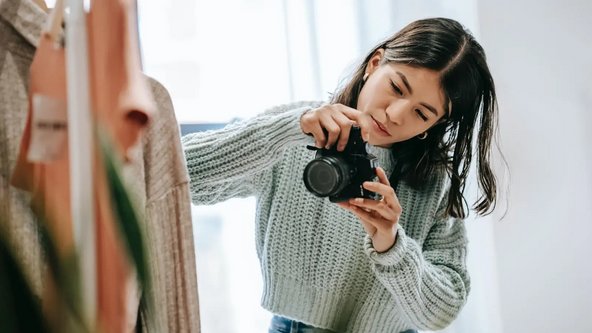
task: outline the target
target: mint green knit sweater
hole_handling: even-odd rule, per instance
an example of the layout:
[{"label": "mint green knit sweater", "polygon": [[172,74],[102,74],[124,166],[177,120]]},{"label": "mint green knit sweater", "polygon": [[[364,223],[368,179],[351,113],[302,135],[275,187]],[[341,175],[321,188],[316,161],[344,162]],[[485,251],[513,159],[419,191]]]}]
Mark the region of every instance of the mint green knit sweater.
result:
[{"label": "mint green knit sweater", "polygon": [[[396,192],[403,210],[398,226],[398,236],[394,247],[384,253],[377,253],[356,216],[323,198],[318,198],[307,191],[302,180],[303,169],[315,154],[304,147],[313,143],[312,138],[302,133],[299,120],[302,113],[321,104],[317,102],[301,102],[276,107],[251,119],[228,126],[221,130],[188,135],[182,138],[191,180],[191,193],[194,204],[212,204],[235,197],[257,196],[256,247],[262,270],[264,286],[262,306],[273,313],[337,332],[375,333],[400,331],[411,328],[429,330],[443,329],[455,318],[466,301],[469,290],[469,279],[465,264],[467,240],[462,220],[442,217],[447,184],[444,176],[433,177],[421,191],[414,190],[401,181]],[[382,166],[389,175],[394,162],[388,149],[371,148]]]}]

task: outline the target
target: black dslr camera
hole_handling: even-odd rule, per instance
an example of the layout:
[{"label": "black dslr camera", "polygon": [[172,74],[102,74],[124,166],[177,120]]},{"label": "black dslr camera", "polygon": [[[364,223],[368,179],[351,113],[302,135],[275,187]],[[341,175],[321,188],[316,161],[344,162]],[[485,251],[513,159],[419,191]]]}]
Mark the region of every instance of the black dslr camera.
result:
[{"label": "black dslr camera", "polygon": [[306,146],[311,150],[316,150],[316,154],[315,159],[308,163],[304,170],[303,179],[308,190],[317,196],[322,197],[329,197],[330,202],[339,202],[346,201],[351,198],[366,198],[376,200],[380,200],[380,195],[363,188],[362,184],[366,181],[376,181],[376,173],[375,169],[378,165],[378,161],[375,156],[367,153],[367,144],[362,140],[361,129],[355,126],[351,128],[347,145],[342,152],[337,151],[336,146],[326,149],[319,148],[312,146]]}]

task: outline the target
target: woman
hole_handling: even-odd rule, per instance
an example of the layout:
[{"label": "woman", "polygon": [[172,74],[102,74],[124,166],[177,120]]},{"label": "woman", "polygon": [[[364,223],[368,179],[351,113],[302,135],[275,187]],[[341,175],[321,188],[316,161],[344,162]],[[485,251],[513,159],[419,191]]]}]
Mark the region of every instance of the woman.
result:
[{"label": "woman", "polygon": [[[437,330],[446,327],[457,315],[466,301],[470,286],[465,262],[467,242],[463,219],[468,214],[463,193],[473,155],[473,132],[477,131],[477,173],[482,196],[473,208],[481,215],[491,212],[496,200],[496,182],[491,170],[489,158],[492,135],[497,118],[495,90],[482,47],[457,21],[435,18],[413,22],[371,51],[350,79],[333,97],[329,104],[305,102],[279,106],[248,120],[214,132],[198,133],[183,138],[191,183],[192,201],[197,204],[212,204],[232,197],[257,196],[256,242],[264,283],[262,306],[275,314],[269,332],[399,332],[407,330]],[[355,198],[337,205],[307,191],[302,179],[304,167],[315,155],[304,146],[314,140],[315,146],[345,148],[352,124],[360,126],[372,153],[379,158],[378,182],[364,182],[365,189],[382,195],[381,200]]]}]

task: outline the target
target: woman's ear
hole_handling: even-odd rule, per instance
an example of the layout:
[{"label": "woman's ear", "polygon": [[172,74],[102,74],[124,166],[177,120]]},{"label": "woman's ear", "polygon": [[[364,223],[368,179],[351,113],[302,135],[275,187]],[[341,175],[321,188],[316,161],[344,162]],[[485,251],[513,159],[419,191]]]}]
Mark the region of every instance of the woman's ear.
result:
[{"label": "woman's ear", "polygon": [[368,62],[366,66],[365,73],[371,74],[379,67],[384,56],[385,52],[383,48],[379,48],[381,49],[376,50]]}]

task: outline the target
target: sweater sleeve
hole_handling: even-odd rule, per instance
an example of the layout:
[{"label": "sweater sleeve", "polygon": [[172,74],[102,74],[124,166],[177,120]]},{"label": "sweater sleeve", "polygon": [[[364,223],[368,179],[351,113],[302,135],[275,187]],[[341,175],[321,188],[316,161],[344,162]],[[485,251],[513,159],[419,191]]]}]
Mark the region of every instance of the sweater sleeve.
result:
[{"label": "sweater sleeve", "polygon": [[281,153],[287,148],[294,145],[312,143],[311,139],[302,132],[299,121],[302,114],[306,111],[315,107],[321,103],[301,102],[275,107],[253,118],[226,127],[220,130],[190,134],[182,138],[191,184],[191,197],[194,204],[212,204],[236,197],[244,197],[256,195],[270,177],[265,176],[271,172],[271,168],[281,157]]},{"label": "sweater sleeve", "polygon": [[380,281],[390,292],[409,324],[420,330],[439,330],[449,325],[456,317],[465,303],[470,289],[470,281],[466,266],[467,239],[463,219],[441,218],[436,220],[429,232],[422,248],[416,241],[407,235],[402,227],[398,226],[396,244],[385,253],[376,253],[369,235],[365,237],[364,248],[372,263],[373,270]]}]

